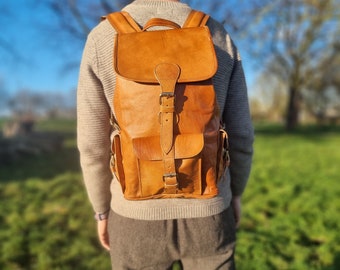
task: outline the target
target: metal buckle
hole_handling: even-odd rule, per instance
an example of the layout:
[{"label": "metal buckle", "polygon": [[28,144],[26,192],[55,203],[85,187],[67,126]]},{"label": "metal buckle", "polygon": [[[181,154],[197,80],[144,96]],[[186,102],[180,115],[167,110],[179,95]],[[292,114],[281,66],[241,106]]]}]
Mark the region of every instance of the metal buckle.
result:
[{"label": "metal buckle", "polygon": [[163,175],[163,181],[166,181],[164,179],[167,178],[173,177],[177,177],[177,173],[168,173]]},{"label": "metal buckle", "polygon": [[164,187],[165,185],[165,188],[172,187],[178,187],[178,183],[170,185],[165,183]]},{"label": "metal buckle", "polygon": [[163,177],[163,182],[165,183],[165,187],[177,187],[178,185],[178,184],[176,181],[176,184],[167,184],[165,178],[168,178],[175,177],[177,181],[177,178],[177,173],[167,173],[169,174],[164,174]]},{"label": "metal buckle", "polygon": [[175,97],[175,96],[174,92],[162,92],[159,96],[159,102],[160,106],[162,104],[162,100],[160,100],[164,97],[168,98]]},{"label": "metal buckle", "polygon": [[[177,193],[178,187],[177,177],[177,173],[167,173],[169,174],[164,174],[163,177],[165,192],[170,192],[171,194],[174,193],[174,194]],[[166,180],[167,177],[175,177],[176,179],[176,183],[174,184],[168,184]]]}]

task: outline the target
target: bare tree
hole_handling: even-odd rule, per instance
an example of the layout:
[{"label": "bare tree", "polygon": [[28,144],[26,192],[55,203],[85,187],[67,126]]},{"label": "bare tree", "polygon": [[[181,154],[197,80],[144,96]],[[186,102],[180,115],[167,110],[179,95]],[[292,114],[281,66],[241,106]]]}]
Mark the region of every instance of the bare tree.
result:
[{"label": "bare tree", "polygon": [[[314,115],[320,123],[329,120],[335,122],[340,119],[340,76],[339,78],[340,70],[340,57],[339,53],[339,48],[334,48],[333,53],[329,53],[331,55],[319,63],[318,68],[324,72],[318,73],[313,76],[314,80],[309,81],[308,88],[310,93],[307,95],[304,93],[306,97],[306,107],[310,113]],[[335,46],[339,46],[339,44],[335,44]]]},{"label": "bare tree", "polygon": [[251,27],[248,27],[249,46],[253,56],[257,56],[264,71],[286,82],[287,86],[288,100],[286,112],[286,129],[294,129],[299,124],[299,115],[303,102],[302,90],[308,93],[313,91],[312,85],[319,84],[321,89],[325,86],[320,79],[324,77],[326,73],[331,76],[326,69],[322,68],[323,63],[328,63],[335,60],[334,56],[339,53],[339,47],[335,46],[339,32],[339,24],[337,10],[339,10],[339,2],[335,0],[325,0],[321,1],[313,0],[279,0],[275,1],[254,1],[247,13],[253,18]]},{"label": "bare tree", "polygon": [[48,6],[59,18],[59,28],[64,29],[64,33],[70,34],[72,38],[76,38],[82,40],[84,40],[90,31],[99,21],[101,16],[114,11],[119,10],[124,6],[131,1],[127,0],[112,1],[108,0],[100,0],[94,1],[84,0],[80,1],[74,0],[47,0],[44,4]]},{"label": "bare tree", "polygon": [[[306,95],[321,90],[326,86],[323,78],[336,76],[334,72],[329,72],[329,68],[325,68],[331,61],[336,66],[338,62],[334,56],[339,54],[338,38],[340,29],[338,12],[340,8],[339,0],[254,0],[250,1],[238,0],[220,1],[214,0],[201,2],[186,0],[186,2],[209,13],[226,25],[228,30],[238,34],[237,38],[243,36],[243,42],[237,42],[259,65],[264,73],[277,77],[279,81],[286,82],[287,102],[285,121],[287,129],[292,129],[299,124],[299,115]],[[65,33],[71,34],[71,38],[83,41],[88,33],[98,22],[101,15],[117,10],[131,1],[122,0],[118,1],[102,0],[93,1],[87,0],[80,1],[74,0],[48,0],[45,2],[58,15],[60,24]],[[314,85],[320,85],[317,91]]]},{"label": "bare tree", "polygon": [[[91,29],[98,23],[101,16],[121,9],[133,0],[118,0],[114,1],[110,0],[99,0],[95,1],[85,0],[80,1],[76,0],[46,0],[43,4],[49,7],[59,18],[59,28],[64,29],[64,32],[70,34],[74,38],[84,39]],[[238,0],[231,0],[221,4],[222,2],[215,0],[200,2],[189,0],[184,1],[189,4],[194,4],[196,8],[204,10],[209,13],[214,15],[223,23],[228,25],[231,31],[235,30],[239,30],[239,24],[234,23],[234,20],[239,19],[235,13],[233,7]]]}]

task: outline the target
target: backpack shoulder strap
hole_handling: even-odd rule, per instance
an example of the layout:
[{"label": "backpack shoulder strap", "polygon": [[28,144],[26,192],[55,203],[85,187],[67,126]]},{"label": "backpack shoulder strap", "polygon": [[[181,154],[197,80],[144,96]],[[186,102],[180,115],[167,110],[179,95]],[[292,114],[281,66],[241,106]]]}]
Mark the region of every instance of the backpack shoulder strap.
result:
[{"label": "backpack shoulder strap", "polygon": [[192,10],[189,15],[183,26],[183,28],[190,27],[197,27],[206,25],[207,22],[210,16],[200,11],[194,10]]},{"label": "backpack shoulder strap", "polygon": [[[108,19],[110,23],[118,33],[124,33],[141,32],[142,30],[140,27],[128,13],[124,11],[120,11],[122,12],[115,12],[108,15],[104,17],[102,17],[102,20]],[[183,28],[194,27],[205,26],[210,16],[200,11],[194,10],[193,9],[190,13],[183,26]]]},{"label": "backpack shoulder strap", "polygon": [[127,33],[140,32],[142,31],[138,24],[137,24],[129,14],[129,13],[123,11],[121,12],[115,12],[110,14],[103,18],[103,19],[107,19],[117,32],[118,33]]}]

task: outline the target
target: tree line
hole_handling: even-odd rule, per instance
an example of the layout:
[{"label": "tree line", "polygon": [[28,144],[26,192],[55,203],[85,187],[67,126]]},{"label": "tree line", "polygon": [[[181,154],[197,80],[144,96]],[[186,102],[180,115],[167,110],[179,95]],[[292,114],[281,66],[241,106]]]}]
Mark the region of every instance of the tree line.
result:
[{"label": "tree line", "polygon": [[[340,22],[339,18],[340,2],[336,0],[287,0],[219,1],[215,0],[198,2],[191,0],[184,1],[185,2],[210,14],[223,23],[235,39],[237,44],[258,72],[262,82],[260,88],[268,87],[269,81],[271,85],[270,96],[273,109],[284,106],[281,116],[284,120],[287,129],[293,129],[299,125],[301,111],[306,110],[316,118],[322,117],[330,110],[340,118],[340,80],[339,76],[340,58],[339,54],[340,46]],[[132,1],[122,0],[113,1],[107,0],[88,1],[66,0],[48,0],[43,2],[36,0],[39,4],[44,5],[57,15],[59,24],[55,29],[62,29],[60,33],[74,44],[83,44],[89,31],[98,23],[101,15],[118,10]],[[262,100],[261,91],[253,94],[252,99]],[[6,43],[1,42],[3,38],[0,33],[0,49],[6,49]]]}]

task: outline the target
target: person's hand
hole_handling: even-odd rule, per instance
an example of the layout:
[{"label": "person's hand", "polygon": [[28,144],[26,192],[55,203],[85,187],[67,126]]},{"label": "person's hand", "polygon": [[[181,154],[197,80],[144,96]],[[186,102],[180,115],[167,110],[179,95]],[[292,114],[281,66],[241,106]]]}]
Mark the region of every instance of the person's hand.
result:
[{"label": "person's hand", "polygon": [[240,224],[241,216],[241,205],[242,207],[241,202],[241,196],[234,196],[232,199],[232,205],[234,213],[234,216],[236,224],[236,228],[238,228]]},{"label": "person's hand", "polygon": [[109,237],[107,229],[108,223],[108,219],[103,219],[105,220],[101,220],[97,221],[97,226],[98,236],[101,244],[105,249],[109,251],[110,250],[109,241]]}]

